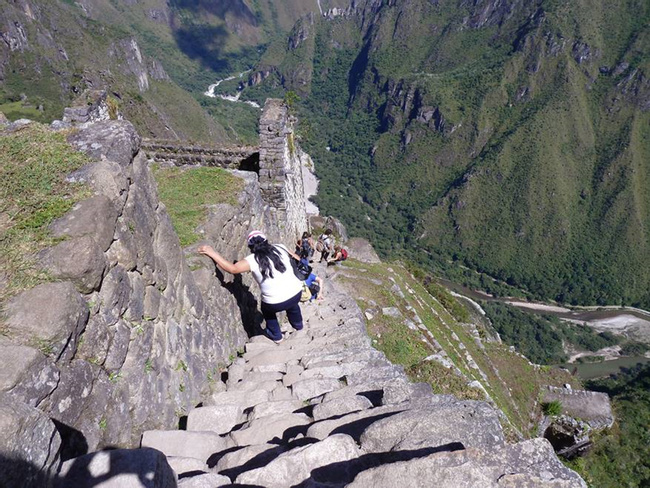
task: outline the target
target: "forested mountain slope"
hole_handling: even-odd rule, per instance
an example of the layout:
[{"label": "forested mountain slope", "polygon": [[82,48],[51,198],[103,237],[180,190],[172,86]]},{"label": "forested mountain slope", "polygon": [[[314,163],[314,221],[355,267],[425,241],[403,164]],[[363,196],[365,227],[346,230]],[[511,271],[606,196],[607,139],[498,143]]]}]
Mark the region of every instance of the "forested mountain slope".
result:
[{"label": "forested mountain slope", "polygon": [[594,2],[588,1],[485,2],[408,0],[399,2],[365,2],[341,16],[318,21],[295,30],[276,66],[279,74],[267,78],[266,84],[294,90],[303,97],[303,136],[323,181],[318,201],[326,212],[341,216],[354,231],[364,233],[385,254],[404,252],[429,260],[430,265],[453,272],[452,260],[542,297],[577,303],[650,305],[650,199],[649,170],[650,153],[649,4],[641,1]]},{"label": "forested mountain slope", "polygon": [[[311,12],[319,12],[319,2],[288,0],[277,1],[171,0],[110,1],[98,0],[0,0],[0,110],[13,120],[22,117],[48,122],[60,116],[62,109],[87,88],[106,89],[122,113],[146,136],[217,141],[242,139],[243,131],[209,114],[223,115],[224,107],[202,95],[208,85],[235,72],[245,70],[257,62],[267,42],[285,35],[298,18]],[[238,118],[253,119],[250,125],[255,128],[258,115],[249,107]],[[323,0],[320,8],[331,8],[342,2]]]}]

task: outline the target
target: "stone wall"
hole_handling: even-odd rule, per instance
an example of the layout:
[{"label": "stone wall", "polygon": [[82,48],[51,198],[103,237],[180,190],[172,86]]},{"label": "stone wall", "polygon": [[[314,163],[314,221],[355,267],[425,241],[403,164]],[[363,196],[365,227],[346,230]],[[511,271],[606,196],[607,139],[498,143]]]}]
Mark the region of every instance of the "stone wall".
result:
[{"label": "stone wall", "polygon": [[142,148],[148,159],[156,162],[171,163],[178,166],[187,165],[215,166],[227,169],[239,169],[257,172],[259,168],[259,148],[252,146],[227,146],[223,145],[213,146],[202,144],[192,144],[187,142],[152,140],[143,140]]},{"label": "stone wall", "polygon": [[302,171],[303,159],[307,156],[300,148],[295,139],[293,127],[293,121],[289,114],[287,106],[280,99],[267,99],[260,122],[260,161],[259,178],[262,197],[271,210],[274,223],[280,230],[283,237],[288,240],[294,240],[308,228],[306,208],[305,204]]},{"label": "stone wall", "polygon": [[[59,461],[107,446],[137,447],[142,431],[153,428],[177,428],[180,418],[220,384],[220,374],[232,355],[243,346],[257,320],[257,288],[250,280],[221,275],[209,259],[181,248],[164,205],[158,201],[156,185],[140,147],[140,137],[128,121],[105,121],[83,125],[69,137],[71,143],[97,160],[70,177],[90,185],[94,194],[52,225],[53,234],[62,238],[59,244],[42,252],[37,259],[56,281],[42,284],[13,298],[5,308],[5,327],[0,338],[0,392],[3,420],[0,424],[0,477],[11,486],[11,479],[20,480],[20,486],[40,486],[38,479],[49,470],[57,468]],[[268,219],[255,173],[236,172],[246,182],[238,204],[213,207],[203,232],[220,252],[232,259],[245,255],[245,237],[252,228],[268,228]]]}]

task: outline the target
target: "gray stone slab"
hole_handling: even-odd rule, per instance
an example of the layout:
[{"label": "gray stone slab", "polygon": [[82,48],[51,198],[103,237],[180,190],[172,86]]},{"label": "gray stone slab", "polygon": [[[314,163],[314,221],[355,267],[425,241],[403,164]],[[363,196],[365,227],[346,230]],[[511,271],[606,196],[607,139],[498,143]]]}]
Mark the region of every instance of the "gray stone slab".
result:
[{"label": "gray stone slab", "polygon": [[141,447],[149,447],[160,450],[167,456],[190,457],[206,462],[214,454],[229,448],[233,445],[227,437],[222,437],[212,432],[194,432],[175,430],[177,431],[145,431],[142,437]]},{"label": "gray stone slab", "polygon": [[56,471],[60,460],[59,451],[61,444],[61,439],[53,422],[39,410],[29,406],[8,394],[0,394],[0,453],[0,471],[2,484],[10,487],[35,486],[45,486],[52,472]]},{"label": "gray stone slab", "polygon": [[338,389],[345,385],[337,379],[326,378],[324,379],[311,379],[303,380],[293,383],[291,387],[293,396],[299,400],[308,400]]},{"label": "gray stone slab", "polygon": [[167,456],[167,460],[170,466],[177,475],[182,475],[186,473],[191,473],[202,472],[207,473],[209,470],[207,463],[197,459],[188,457]]},{"label": "gray stone slab", "polygon": [[287,400],[285,401],[275,401],[260,403],[254,407],[249,417],[249,420],[265,417],[272,415],[287,413],[291,413],[305,406],[301,400]]},{"label": "gray stone slab", "polygon": [[243,409],[242,405],[229,404],[214,406],[206,406],[194,409],[189,412],[187,422],[187,431],[209,431],[218,434],[225,434],[231,431],[234,426],[240,423],[244,420]]},{"label": "gray stone slab", "polygon": [[231,480],[225,476],[213,473],[207,473],[179,480],[178,484],[178,488],[218,488],[224,486],[231,486]]},{"label": "gray stone slab", "polygon": [[359,440],[365,452],[385,452],[395,450],[406,450],[435,447],[459,441],[467,448],[474,447],[488,449],[503,446],[505,442],[496,410],[484,402],[467,401],[440,405],[432,409],[406,411],[375,422],[366,429]]},{"label": "gray stone slab", "polygon": [[322,440],[333,434],[340,433],[347,434],[358,440],[364,431],[375,422],[405,410],[409,406],[382,406],[369,409],[348,414],[338,418],[319,421],[312,424],[307,431],[306,437],[309,437]]},{"label": "gray stone slab", "polygon": [[219,392],[214,394],[206,400],[205,405],[225,405],[229,404],[240,405],[244,409],[255,406],[260,403],[269,401],[270,396],[268,391],[259,390],[257,391],[231,391]]},{"label": "gray stone slab", "polygon": [[[313,476],[313,472],[323,466],[349,461],[359,457],[360,451],[353,439],[345,435],[334,435],[320,442],[297,448],[280,455],[266,466],[240,474],[236,479],[236,483],[261,486],[272,488],[282,488],[299,485]],[[322,483],[328,481],[326,474],[323,480],[314,480]]]},{"label": "gray stone slab", "polygon": [[313,410],[313,417],[315,421],[323,420],[331,417],[343,415],[350,413],[369,409],[373,407],[373,405],[369,399],[363,396],[354,395],[324,402],[315,406]]},{"label": "gray stone slab", "polygon": [[292,414],[284,414],[274,415],[256,419],[249,422],[240,430],[231,432],[230,436],[234,441],[237,446],[244,446],[263,443],[274,440],[288,440],[304,429],[297,428],[308,424],[312,421],[307,415],[291,413]]}]

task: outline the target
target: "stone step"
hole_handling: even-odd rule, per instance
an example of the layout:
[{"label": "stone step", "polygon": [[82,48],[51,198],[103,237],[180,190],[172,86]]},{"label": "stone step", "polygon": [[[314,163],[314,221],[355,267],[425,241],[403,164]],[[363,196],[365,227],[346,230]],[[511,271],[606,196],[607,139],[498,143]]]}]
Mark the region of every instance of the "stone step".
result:
[{"label": "stone step", "polygon": [[208,464],[198,459],[189,457],[167,456],[167,461],[171,467],[178,476],[187,475],[191,473],[197,474],[209,472]]},{"label": "stone step", "polygon": [[305,426],[311,423],[311,418],[302,413],[292,413],[288,414],[277,414],[255,419],[248,422],[239,430],[235,430],[229,434],[235,446],[246,446],[273,441],[278,442],[282,441],[286,442],[300,433],[306,430]]},{"label": "stone step", "polygon": [[366,429],[375,422],[408,409],[410,405],[403,405],[399,406],[382,406],[347,414],[340,417],[323,420],[312,423],[307,431],[306,436],[317,439],[322,440],[333,434],[342,433],[349,435],[358,440]]},{"label": "stone step", "polygon": [[228,433],[237,425],[245,420],[244,409],[241,405],[229,404],[214,406],[207,406],[193,409],[189,412],[187,422],[187,431],[209,431],[218,434],[224,434]]},{"label": "stone step", "polygon": [[284,401],[273,401],[261,403],[255,406],[249,416],[249,420],[252,420],[273,415],[291,413],[304,407],[305,406],[303,402],[299,400],[286,400]]},{"label": "stone step", "polygon": [[213,473],[208,473],[182,479],[178,483],[178,488],[217,488],[229,486],[231,485],[231,480],[225,476]]},{"label": "stone step", "polygon": [[354,395],[332,400],[318,404],[313,409],[313,417],[315,421],[322,420],[337,416],[341,416],[347,414],[368,409],[373,408],[373,404],[368,398],[358,395]]},{"label": "stone step", "polygon": [[223,437],[212,432],[193,432],[177,430],[171,430],[169,431],[148,431],[144,432],[141,442],[141,447],[147,447],[157,449],[167,456],[186,457],[194,458],[206,463],[211,456],[230,448],[235,445],[229,437]]},{"label": "stone step", "polygon": [[269,401],[270,397],[270,393],[265,390],[259,390],[257,391],[228,391],[216,393],[209,397],[205,402],[206,405],[226,405],[230,404],[234,405],[238,405],[245,409],[249,408],[261,403]]},{"label": "stone step", "polygon": [[297,381],[291,385],[292,394],[294,398],[303,401],[310,400],[314,398],[319,397],[327,393],[338,389],[346,385],[337,379],[329,378],[324,378],[322,379],[306,379]]},{"label": "stone step", "polygon": [[365,452],[372,453],[402,450],[413,450],[438,447],[460,441],[465,448],[490,448],[503,446],[505,442],[496,410],[483,402],[466,401],[440,405],[435,408],[416,410],[411,409],[379,420],[366,428],[360,438],[361,447]]},{"label": "stone step", "polygon": [[228,453],[221,457],[212,470],[234,479],[242,472],[264,466],[270,461],[286,451],[287,447],[274,444],[261,444],[243,447],[237,450]]},{"label": "stone step", "polygon": [[280,455],[265,466],[242,473],[235,480],[237,484],[245,485],[262,486],[269,488],[285,488],[301,485],[308,480],[320,483],[320,486],[325,486],[324,482],[337,481],[326,469],[321,478],[318,472],[320,468],[333,464],[342,463],[358,458],[361,453],[354,440],[348,436],[340,434],[330,437],[320,442],[297,448]]}]

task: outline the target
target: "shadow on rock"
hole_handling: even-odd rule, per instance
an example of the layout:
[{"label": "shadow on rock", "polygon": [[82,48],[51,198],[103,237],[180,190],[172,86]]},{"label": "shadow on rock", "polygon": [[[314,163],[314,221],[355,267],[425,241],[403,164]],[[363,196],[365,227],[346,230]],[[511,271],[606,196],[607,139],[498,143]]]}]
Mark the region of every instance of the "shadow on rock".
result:
[{"label": "shadow on rock", "polygon": [[357,475],[363,471],[382,465],[399,462],[408,461],[413,459],[425,457],[440,452],[451,452],[460,450],[464,450],[464,444],[457,442],[453,442],[441,446],[425,448],[414,450],[394,451],[390,452],[367,454],[355,459],[348,461],[334,463],[312,470],[310,478],[291,488],[305,488],[323,483],[323,486],[331,484],[336,485],[343,485],[352,482]]}]

